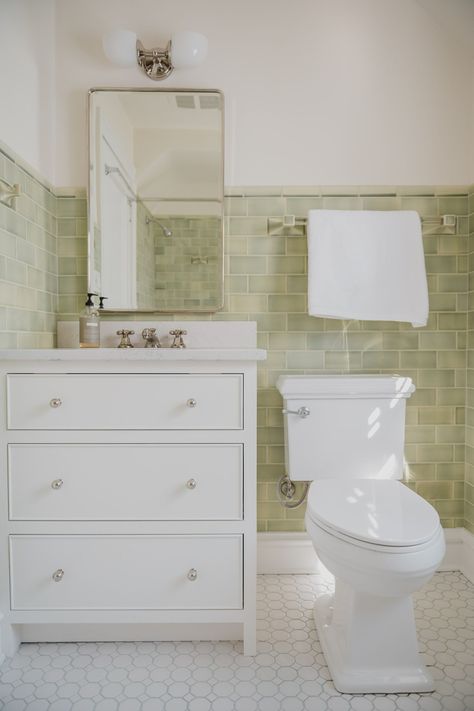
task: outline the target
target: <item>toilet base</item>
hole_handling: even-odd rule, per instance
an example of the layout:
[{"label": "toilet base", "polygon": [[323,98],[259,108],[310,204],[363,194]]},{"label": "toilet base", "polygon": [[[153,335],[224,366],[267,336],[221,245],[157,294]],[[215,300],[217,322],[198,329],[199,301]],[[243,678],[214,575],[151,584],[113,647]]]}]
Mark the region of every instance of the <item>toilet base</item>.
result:
[{"label": "toilet base", "polygon": [[336,595],[325,595],[317,599],[314,608],[314,616],[321,645],[335,688],[342,693],[391,693],[430,692],[434,690],[433,679],[422,663],[418,652],[415,624],[411,597],[397,598],[383,598],[355,592],[342,582],[336,581]]}]

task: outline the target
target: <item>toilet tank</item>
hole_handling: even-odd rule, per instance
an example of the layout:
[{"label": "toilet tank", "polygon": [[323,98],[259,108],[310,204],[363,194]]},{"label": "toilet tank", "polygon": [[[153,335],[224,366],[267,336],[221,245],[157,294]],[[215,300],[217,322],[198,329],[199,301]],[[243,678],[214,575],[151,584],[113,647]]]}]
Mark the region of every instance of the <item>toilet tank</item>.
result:
[{"label": "toilet tank", "polygon": [[[381,479],[401,479],[403,474],[403,461],[406,399],[410,397],[415,388],[410,378],[398,376],[362,375],[334,375],[326,376],[299,375],[293,376],[280,376],[277,382],[277,388],[283,396],[284,415],[286,472],[292,480],[311,480],[327,478],[348,479],[376,478]],[[295,413],[302,408],[307,408],[310,412],[305,418]]]}]

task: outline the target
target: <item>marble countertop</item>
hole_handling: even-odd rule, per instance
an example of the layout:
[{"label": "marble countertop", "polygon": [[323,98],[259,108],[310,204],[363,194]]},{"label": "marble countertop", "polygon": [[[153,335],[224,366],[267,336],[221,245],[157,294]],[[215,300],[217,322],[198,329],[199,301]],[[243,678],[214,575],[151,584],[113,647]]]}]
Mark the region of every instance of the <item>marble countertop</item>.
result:
[{"label": "marble countertop", "polygon": [[173,361],[177,362],[196,361],[257,361],[266,359],[266,350],[253,348],[191,348],[182,349],[160,348],[133,348],[129,349],[107,348],[97,348],[83,349],[79,348],[57,349],[48,349],[10,349],[0,350],[0,361],[80,361],[84,362],[101,361]]}]

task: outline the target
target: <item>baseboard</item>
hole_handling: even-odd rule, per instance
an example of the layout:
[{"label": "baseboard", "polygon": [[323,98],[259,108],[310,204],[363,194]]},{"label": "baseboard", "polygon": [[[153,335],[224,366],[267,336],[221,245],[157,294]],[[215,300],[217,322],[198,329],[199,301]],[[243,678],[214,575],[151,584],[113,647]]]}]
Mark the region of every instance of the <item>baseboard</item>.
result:
[{"label": "baseboard", "polygon": [[[323,566],[318,559],[311,541],[306,533],[259,533],[257,545],[258,574],[311,574],[321,572]],[[440,571],[460,571],[474,584],[474,535],[463,528],[454,529],[445,529],[446,545],[446,554],[439,568]]]}]

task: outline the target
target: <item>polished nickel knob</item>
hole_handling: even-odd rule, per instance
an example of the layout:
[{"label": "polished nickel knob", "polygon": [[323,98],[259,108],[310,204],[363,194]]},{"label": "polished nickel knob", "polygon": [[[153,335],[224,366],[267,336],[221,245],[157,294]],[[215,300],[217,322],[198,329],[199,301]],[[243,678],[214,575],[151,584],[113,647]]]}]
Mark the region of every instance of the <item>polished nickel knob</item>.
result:
[{"label": "polished nickel knob", "polygon": [[187,576],[190,581],[195,581],[197,578],[198,574],[196,569],[192,568],[191,568],[188,573]]},{"label": "polished nickel knob", "polygon": [[186,482],[186,487],[191,490],[193,490],[195,489],[197,485],[197,482],[193,477]]},{"label": "polished nickel knob", "polygon": [[57,408],[61,406],[62,404],[62,400],[59,398],[52,398],[50,401],[50,406],[53,408]]},{"label": "polished nickel knob", "polygon": [[196,399],[192,398],[191,398],[187,400],[187,406],[191,408],[195,408],[197,406],[197,402]]},{"label": "polished nickel knob", "polygon": [[121,338],[118,348],[134,348],[134,347],[130,340],[129,336],[135,334],[134,330],[121,329],[116,332]]},{"label": "polished nickel knob", "polygon": [[54,582],[61,582],[64,576],[64,570],[60,569],[58,569],[52,574],[52,578]]},{"label": "polished nickel knob", "polygon": [[64,483],[62,479],[59,478],[59,479],[52,480],[51,487],[53,490],[57,490],[61,488],[63,484]]},{"label": "polished nickel knob", "polygon": [[176,328],[177,329],[170,330],[169,333],[173,337],[173,341],[170,348],[177,348],[181,349],[186,348],[186,344],[184,342],[183,335],[187,335],[187,331],[182,329]]}]

